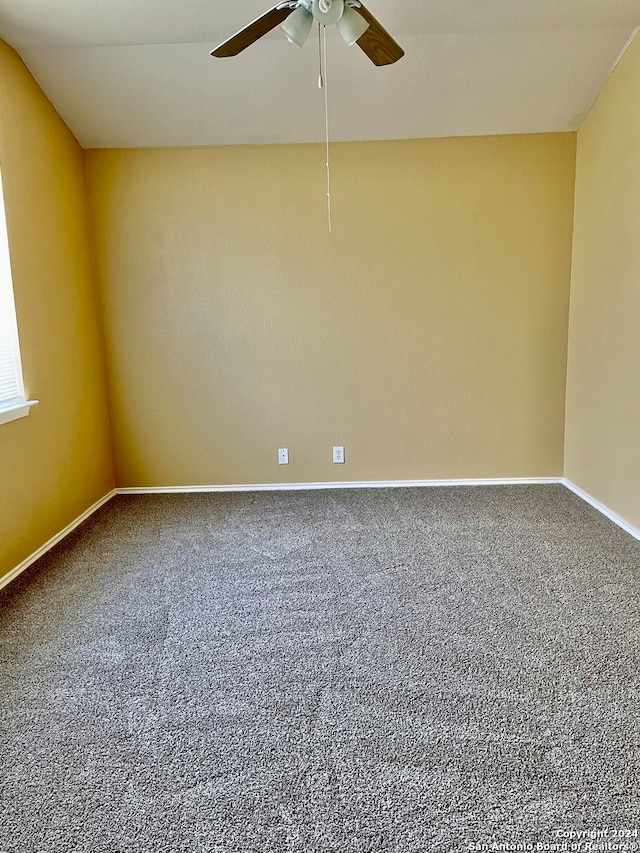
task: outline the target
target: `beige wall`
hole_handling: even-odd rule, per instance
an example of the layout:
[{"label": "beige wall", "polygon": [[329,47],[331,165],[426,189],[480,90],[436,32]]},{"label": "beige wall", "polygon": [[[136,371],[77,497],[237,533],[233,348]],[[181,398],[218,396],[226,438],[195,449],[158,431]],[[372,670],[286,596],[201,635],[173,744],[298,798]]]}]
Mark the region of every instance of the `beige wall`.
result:
[{"label": "beige wall", "polygon": [[575,224],[568,371],[565,473],[566,477],[636,527],[640,528],[640,84],[640,36],[636,39],[601,93],[578,134]]},{"label": "beige wall", "polygon": [[103,368],[97,330],[94,286],[87,239],[85,191],[82,150],[15,53],[0,41],[0,162],[2,169],[16,304],[27,395],[41,401],[28,417],[0,425],[0,576],[11,570],[111,489],[113,484]]},{"label": "beige wall", "polygon": [[[442,478],[555,476],[562,474],[566,351],[574,186],[575,134],[337,144],[332,147],[333,235],[326,233],[324,151],[321,145],[87,152],[86,163],[104,313],[117,483],[122,486]],[[347,465],[331,465],[331,446],[345,444]],[[277,466],[276,448],[289,446],[291,465]]]}]

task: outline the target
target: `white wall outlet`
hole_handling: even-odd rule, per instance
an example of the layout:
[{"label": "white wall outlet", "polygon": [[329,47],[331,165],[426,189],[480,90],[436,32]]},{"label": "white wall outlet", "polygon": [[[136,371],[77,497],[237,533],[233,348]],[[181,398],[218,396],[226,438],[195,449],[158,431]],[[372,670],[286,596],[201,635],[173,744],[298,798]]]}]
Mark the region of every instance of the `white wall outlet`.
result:
[{"label": "white wall outlet", "polygon": [[279,448],[278,451],[278,460],[279,464],[289,464],[288,452],[288,448]]},{"label": "white wall outlet", "polygon": [[343,464],[345,461],[345,454],[343,446],[333,446],[333,464]]}]

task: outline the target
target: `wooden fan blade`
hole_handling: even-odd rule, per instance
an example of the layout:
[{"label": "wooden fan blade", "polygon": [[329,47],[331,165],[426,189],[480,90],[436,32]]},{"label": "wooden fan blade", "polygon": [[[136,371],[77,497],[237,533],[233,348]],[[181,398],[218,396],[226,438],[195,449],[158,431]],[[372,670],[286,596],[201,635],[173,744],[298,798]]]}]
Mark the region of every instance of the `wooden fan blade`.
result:
[{"label": "wooden fan blade", "polygon": [[294,10],[288,7],[280,8],[275,6],[217,47],[210,55],[217,57],[228,57],[237,55],[252,44],[284,21]]},{"label": "wooden fan blade", "polygon": [[357,40],[357,44],[376,66],[382,66],[394,63],[404,56],[404,51],[366,8],[360,3],[360,7],[355,10],[369,23],[369,27],[361,37]]}]

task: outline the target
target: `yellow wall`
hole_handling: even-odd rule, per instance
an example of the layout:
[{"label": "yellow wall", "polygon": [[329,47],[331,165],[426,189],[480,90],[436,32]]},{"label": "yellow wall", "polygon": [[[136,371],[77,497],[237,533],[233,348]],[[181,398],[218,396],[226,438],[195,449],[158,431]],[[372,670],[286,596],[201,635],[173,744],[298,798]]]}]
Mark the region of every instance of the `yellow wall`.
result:
[{"label": "yellow wall", "polygon": [[[442,478],[556,476],[562,475],[566,352],[576,135],[562,134],[332,145],[333,235],[326,233],[324,151],[321,145],[87,152],[86,163],[104,316],[117,484],[123,486]],[[331,464],[331,446],[345,444],[347,465]],[[290,466],[277,466],[276,448],[290,447]]]},{"label": "yellow wall", "polygon": [[15,294],[27,395],[41,401],[26,418],[0,425],[0,576],[11,570],[111,489],[113,484],[105,387],[98,334],[93,276],[87,237],[86,201],[82,150],[13,50],[0,41],[0,151]]},{"label": "yellow wall", "polygon": [[601,93],[578,134],[575,224],[569,344],[565,476],[634,526],[640,527],[640,39],[638,36]]}]

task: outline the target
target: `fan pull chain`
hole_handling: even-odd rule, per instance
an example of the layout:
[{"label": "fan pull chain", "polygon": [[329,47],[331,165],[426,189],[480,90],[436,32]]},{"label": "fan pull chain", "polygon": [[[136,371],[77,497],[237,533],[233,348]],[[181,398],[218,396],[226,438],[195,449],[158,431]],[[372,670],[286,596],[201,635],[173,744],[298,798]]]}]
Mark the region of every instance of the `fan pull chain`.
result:
[{"label": "fan pull chain", "polygon": [[[332,231],[331,202],[330,156],[329,133],[329,114],[328,97],[327,64],[326,27],[322,26],[322,39],[320,49],[320,68],[319,87],[324,89],[325,119],[326,157],[327,193],[327,206],[328,228],[330,234]],[[319,30],[319,43],[320,41],[320,28]]]},{"label": "fan pull chain", "polygon": [[318,56],[319,66],[318,89],[324,89],[323,68],[322,40],[321,28],[323,26],[318,22]]}]

